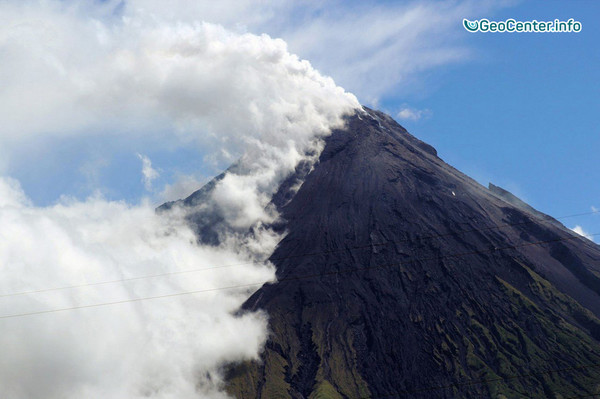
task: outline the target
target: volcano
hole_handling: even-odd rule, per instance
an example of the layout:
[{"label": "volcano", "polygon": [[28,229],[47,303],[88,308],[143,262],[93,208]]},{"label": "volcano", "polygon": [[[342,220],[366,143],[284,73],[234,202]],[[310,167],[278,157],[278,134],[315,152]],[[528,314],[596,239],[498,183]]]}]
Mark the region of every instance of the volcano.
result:
[{"label": "volcano", "polygon": [[[268,315],[270,336],[260,360],[227,366],[227,392],[235,398],[516,398],[520,397],[559,398],[593,394],[600,392],[600,247],[564,227],[559,221],[534,209],[510,193],[492,184],[487,188],[442,161],[433,147],[415,138],[388,115],[367,108],[347,118],[346,126],[327,137],[317,165],[301,168],[282,185],[272,200],[283,220],[276,228],[287,233],[270,258],[277,269],[277,282],[264,285],[247,300],[241,311],[265,310]],[[214,242],[210,227],[220,220],[216,218],[191,218],[201,239]],[[201,201],[219,178],[183,201],[187,205]],[[304,182],[297,191],[292,189],[300,178]]]}]

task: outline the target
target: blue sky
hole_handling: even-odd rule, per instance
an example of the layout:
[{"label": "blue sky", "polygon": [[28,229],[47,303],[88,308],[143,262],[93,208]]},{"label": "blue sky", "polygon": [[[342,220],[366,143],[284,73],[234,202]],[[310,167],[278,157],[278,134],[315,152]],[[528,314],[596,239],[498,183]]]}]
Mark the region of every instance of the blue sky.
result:
[{"label": "blue sky", "polygon": [[[234,32],[264,33],[285,39],[289,49],[357,96],[361,103],[385,110],[419,138],[435,146],[444,160],[486,185],[489,181],[508,189],[541,211],[557,216],[590,211],[592,206],[600,208],[600,192],[597,153],[600,148],[600,128],[596,119],[600,112],[600,56],[598,50],[600,4],[593,1],[508,1],[496,2],[456,1],[446,2],[334,1],[300,6],[288,0],[269,5],[247,1],[215,3],[177,1],[167,7],[156,0],[132,0],[124,2],[110,1],[98,2],[61,2],[71,6],[70,18],[89,22],[92,18],[110,27],[131,16],[163,19],[172,25],[205,21],[217,23]],[[146,197],[155,203],[185,195],[225,167],[231,159],[218,153],[216,144],[190,143],[177,139],[178,127],[140,115],[109,117],[111,123],[72,124],[61,119],[78,112],[68,107],[49,119],[51,127],[28,131],[32,139],[7,141],[8,154],[1,165],[3,174],[16,178],[36,205],[50,205],[64,195],[82,198],[100,192],[105,198],[135,203]],[[565,20],[573,18],[584,26],[580,33],[469,33],[462,28],[462,18]],[[75,76],[79,65],[88,66],[86,41],[75,42],[79,27],[75,25],[64,40],[73,48],[82,48],[72,62]],[[564,220],[570,228],[580,224],[586,232],[600,232],[600,214]],[[138,153],[148,157],[158,174],[150,190],[145,190]],[[61,50],[60,36],[44,46]],[[54,134],[67,126],[78,134]]]},{"label": "blue sky", "polygon": [[[168,15],[174,3],[132,0],[123,5],[117,1],[17,0],[0,2],[0,297],[1,337],[0,387],[12,397],[41,398],[101,397],[106,398],[190,397],[221,398],[222,364],[257,359],[268,337],[267,318],[263,312],[237,313],[252,291],[275,278],[275,267],[266,261],[284,235],[261,227],[279,218],[268,202],[283,180],[321,147],[317,137],[342,124],[344,115],[360,107],[357,99],[288,51],[284,41],[244,32],[264,29],[236,26],[240,18],[254,24],[271,24],[263,17],[270,8],[256,10],[253,3],[238,0],[228,3],[182,1],[175,5],[176,15]],[[188,211],[219,214],[218,245],[200,245],[187,221],[188,210],[155,213],[156,204],[190,194],[235,159],[239,167],[221,180],[201,206]],[[198,14],[217,23],[198,23]]]},{"label": "blue sky", "polygon": [[[414,108],[431,110],[431,116],[416,121],[404,120],[399,121],[412,133],[435,146],[443,159],[485,185],[490,181],[511,191],[538,209],[556,217],[589,211],[600,202],[600,164],[598,154],[600,147],[600,55],[596,41],[600,34],[600,3],[592,1],[546,2],[522,2],[489,15],[473,16],[501,20],[512,18],[519,20],[546,20],[574,18],[582,23],[584,29],[578,33],[543,34],[537,33],[470,33],[461,31],[465,41],[473,50],[472,60],[429,74],[425,91],[383,100],[382,107],[392,112],[404,101]],[[589,233],[600,233],[600,214],[562,220],[568,226],[580,225]]]},{"label": "blue sky", "polygon": [[[235,312],[249,296],[249,290],[218,289],[274,281],[274,268],[255,261],[268,258],[283,236],[258,226],[272,223],[278,215],[267,206],[273,192],[301,160],[317,149],[314,138],[362,103],[388,112],[417,137],[435,146],[443,159],[486,185],[489,180],[515,193],[535,207],[556,217],[600,208],[597,152],[600,148],[598,47],[600,3],[589,1],[415,1],[333,0],[322,2],[231,0],[9,0],[0,2],[0,250],[2,308],[4,353],[0,368],[0,386],[17,397],[65,398],[84,391],[91,397],[130,397],[148,385],[156,396],[192,397],[200,392],[206,397],[217,397],[222,364],[257,358],[269,334],[264,314]],[[189,195],[246,151],[238,172],[226,175],[203,206],[223,216],[219,246],[197,245],[183,213],[156,214],[155,205]],[[581,33],[541,34],[473,34],[463,30],[462,19],[576,19],[584,25]],[[600,231],[600,214],[562,220],[592,234]],[[62,309],[59,324],[51,314],[33,315]],[[140,302],[163,295],[171,299]],[[206,289],[203,295],[180,295]]]}]

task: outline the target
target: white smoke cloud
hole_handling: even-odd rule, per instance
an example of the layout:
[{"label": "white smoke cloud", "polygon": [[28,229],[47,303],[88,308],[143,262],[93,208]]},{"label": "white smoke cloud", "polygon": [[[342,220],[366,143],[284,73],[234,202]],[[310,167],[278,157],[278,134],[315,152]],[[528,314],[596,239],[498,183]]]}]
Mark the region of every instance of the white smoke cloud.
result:
[{"label": "white smoke cloud", "polygon": [[264,32],[285,39],[293,52],[310,60],[320,71],[335,77],[336,82],[359,96],[361,102],[376,105],[382,98],[404,96],[408,94],[421,94],[429,87],[424,82],[430,79],[431,72],[442,67],[471,60],[477,53],[466,41],[462,24],[462,18],[479,18],[483,15],[491,16],[499,10],[517,4],[512,0],[461,0],[437,1],[415,0],[393,2],[333,0],[325,2],[302,2],[287,0],[260,2],[249,0],[222,0],[218,2],[176,0],[167,3],[156,0],[129,0],[124,3],[125,13],[137,10],[157,20],[193,22],[198,15],[233,29],[246,29],[256,32]]},{"label": "white smoke cloud", "polygon": [[[5,147],[33,145],[39,136],[87,135],[97,132],[133,136],[162,135],[167,146],[197,145],[214,153],[224,146],[235,157],[247,152],[245,169],[252,168],[254,172],[246,178],[247,189],[262,191],[265,195],[246,197],[244,209],[236,209],[236,226],[245,226],[258,215],[256,209],[264,206],[266,197],[307,152],[319,149],[318,137],[328,134],[331,127],[341,124],[341,116],[359,106],[356,98],[313,69],[309,63],[288,52],[284,41],[264,35],[234,34],[217,25],[205,23],[165,25],[131,15],[110,23],[81,16],[76,9],[63,9],[50,2],[34,11],[26,7],[3,5],[0,13],[6,23],[2,29],[3,47],[10,56],[0,76],[0,119],[4,121],[0,144],[6,143]],[[218,191],[226,190],[225,180]]]},{"label": "white smoke cloud", "polygon": [[3,121],[2,141],[17,140],[20,144],[39,135],[88,135],[101,130],[106,134],[147,135],[165,129],[183,142],[226,143],[229,151],[242,149],[247,143],[247,137],[265,137],[272,143],[285,140],[280,133],[292,127],[304,136],[312,136],[315,127],[323,129],[344,111],[357,106],[357,100],[335,85],[331,79],[321,76],[308,63],[287,52],[286,42],[264,35],[234,34],[217,25],[206,23],[163,25],[129,16],[117,21],[102,22],[84,17],[71,10],[59,12],[48,6],[31,9],[2,3],[0,42],[6,55],[0,82],[3,88],[0,98],[0,116]]},{"label": "white smoke cloud", "polygon": [[[343,122],[343,115],[359,107],[356,99],[312,68],[310,64],[289,53],[284,41],[264,35],[236,34],[210,23],[161,23],[141,11],[130,10],[121,18],[112,16],[112,2],[96,4],[52,1],[15,3],[0,2],[0,45],[2,57],[0,80],[1,159],[9,165],[12,152],[26,153],[28,148],[57,139],[129,137],[133,141],[154,140],[168,148],[196,145],[208,153],[223,153],[240,162],[219,184],[205,206],[221,213],[230,229],[221,233],[219,247],[198,246],[191,230],[182,221],[185,213],[180,209],[158,216],[149,204],[133,205],[96,196],[83,201],[65,198],[51,207],[35,207],[12,178],[0,178],[0,264],[4,273],[0,285],[1,360],[0,377],[4,397],[77,398],[81,397],[130,398],[174,398],[221,397],[219,367],[222,363],[257,357],[266,337],[266,316],[258,312],[235,317],[233,313],[256,286],[230,290],[222,290],[94,308],[9,318],[3,316],[254,283],[261,284],[274,278],[272,268],[247,262],[267,257],[281,238],[261,226],[278,217],[267,205],[278,185],[303,160],[313,161],[323,146],[321,138]],[[9,294],[240,263],[235,269],[211,269],[203,272],[22,295]],[[158,175],[147,158],[140,155],[147,189]],[[251,227],[255,234],[250,237],[241,233]]]}]

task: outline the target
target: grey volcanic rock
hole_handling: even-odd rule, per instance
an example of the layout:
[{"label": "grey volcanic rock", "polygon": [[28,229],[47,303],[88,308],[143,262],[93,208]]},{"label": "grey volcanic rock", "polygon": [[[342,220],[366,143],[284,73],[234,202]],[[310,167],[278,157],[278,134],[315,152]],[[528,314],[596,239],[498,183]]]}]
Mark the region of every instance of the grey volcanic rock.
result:
[{"label": "grey volcanic rock", "polygon": [[346,128],[329,136],[319,161],[296,194],[290,195],[291,182],[283,184],[273,201],[281,213],[287,234],[270,258],[277,267],[278,283],[264,285],[244,304],[244,310],[264,309],[269,313],[271,335],[261,361],[229,366],[227,391],[238,398],[331,398],[398,397],[448,398],[463,397],[565,397],[597,393],[600,368],[600,247],[579,237],[553,219],[494,186],[487,189],[442,161],[432,147],[414,137],[387,115],[368,109],[349,118]]}]

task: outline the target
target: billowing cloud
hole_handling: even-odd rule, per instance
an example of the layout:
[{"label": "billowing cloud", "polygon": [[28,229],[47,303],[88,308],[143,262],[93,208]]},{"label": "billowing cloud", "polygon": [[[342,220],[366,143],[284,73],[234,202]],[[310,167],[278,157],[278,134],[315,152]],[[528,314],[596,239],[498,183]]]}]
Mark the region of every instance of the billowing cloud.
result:
[{"label": "billowing cloud", "polygon": [[[317,5],[298,5],[288,1],[258,4],[254,2],[187,2],[167,3],[131,0],[118,7],[119,2],[107,2],[103,7],[69,2],[29,2],[1,5],[0,45],[3,50],[0,102],[0,118],[8,135],[17,140],[30,140],[41,132],[59,135],[104,132],[118,134],[157,134],[175,126],[181,140],[234,141],[243,122],[250,128],[267,123],[275,110],[264,107],[265,103],[248,99],[282,96],[279,104],[299,104],[297,95],[310,93],[317,82],[313,79],[315,72],[309,65],[288,53],[285,42],[268,37],[232,33],[201,21],[217,21],[233,28],[241,24],[259,32],[271,32],[285,38],[295,52],[316,62],[321,70],[336,76],[336,81],[372,103],[382,96],[398,92],[398,87],[415,84],[417,74],[439,66],[467,60],[471,50],[461,42],[462,18],[487,12],[498,7],[498,3],[468,1],[433,3],[411,2],[395,5],[372,6],[356,4],[338,9]],[[216,123],[205,116],[231,108],[230,121]],[[296,74],[297,79],[278,86],[282,74]],[[305,91],[298,90],[305,81],[310,83]],[[320,76],[318,82],[335,89]]]},{"label": "billowing cloud", "polygon": [[322,72],[335,77],[336,82],[357,95],[362,102],[374,105],[383,97],[401,97],[423,91],[428,73],[444,66],[466,62],[474,57],[474,50],[465,39],[462,18],[490,17],[496,10],[516,4],[514,0],[412,1],[395,2],[336,0],[325,2],[300,2],[289,0],[270,2],[259,2],[248,0],[223,0],[217,5],[213,2],[179,0],[167,3],[154,0],[130,0],[125,3],[125,13],[137,10],[160,20],[193,22],[198,15],[233,29],[247,29],[254,32],[265,32],[285,40],[293,52],[309,60]]},{"label": "billowing cloud", "polygon": [[285,42],[265,35],[234,34],[217,25],[201,22],[190,24],[162,24],[132,15],[117,19],[96,19],[81,15],[83,11],[55,2],[45,2],[36,7],[2,3],[0,17],[0,44],[3,50],[0,102],[0,119],[4,122],[0,142],[6,146],[27,145],[40,137],[104,134],[139,136],[167,135],[175,144],[188,143],[216,148],[226,146],[229,152],[240,154],[251,138],[279,144],[286,139],[282,132],[292,129],[302,137],[312,136],[316,128],[322,130],[339,116],[340,112],[357,106],[357,100],[335,85],[331,79],[321,76],[308,63],[289,53]]},{"label": "billowing cloud", "polygon": [[[46,208],[36,208],[30,204],[16,182],[2,179],[0,183],[0,261],[3,271],[0,287],[0,320],[3,331],[0,340],[3,355],[0,360],[0,383],[5,398],[42,397],[53,398],[103,397],[108,398],[179,398],[220,397],[218,367],[225,361],[239,361],[257,356],[266,337],[265,315],[258,313],[234,316],[236,310],[255,286],[247,287],[249,283],[260,283],[273,279],[273,268],[251,261],[269,254],[279,238],[266,232],[251,239],[261,245],[243,244],[232,239],[218,247],[199,247],[192,232],[175,214],[156,215],[152,207],[145,205],[134,206],[93,197],[84,202],[68,201]],[[10,318],[4,316],[174,294],[237,285],[244,287],[100,307]],[[97,283],[155,275],[160,277],[86,286]],[[35,291],[80,285],[76,288],[30,293]],[[200,269],[206,270],[180,274],[165,274]]]},{"label": "billowing cloud", "polygon": [[[53,206],[35,207],[14,179],[0,177],[0,262],[4,272],[0,284],[0,322],[4,326],[1,337],[0,383],[7,398],[37,397],[174,398],[221,397],[219,368],[222,363],[257,357],[266,338],[266,314],[232,315],[249,294],[274,276],[272,268],[256,262],[269,256],[281,237],[263,226],[278,217],[267,205],[273,192],[301,161],[313,162],[324,144],[321,139],[343,123],[343,116],[359,107],[356,98],[287,50],[286,42],[263,35],[233,33],[216,24],[200,22],[174,23],[150,17],[145,10],[127,5],[125,14],[115,12],[114,3],[29,2],[0,3],[0,44],[3,60],[0,77],[1,158],[10,166],[10,155],[53,140],[129,138],[133,142],[156,141],[167,149],[196,146],[207,154],[223,154],[237,165],[215,187],[213,195],[192,211],[216,211],[225,219],[218,246],[201,246],[185,222],[186,210],[177,208],[157,216],[149,203],[134,205],[93,196],[85,200],[63,198]],[[148,158],[141,155],[143,176],[148,189],[158,174]],[[75,307],[85,308],[16,317],[9,316]],[[108,302],[124,302],[115,306],[85,307]],[[193,295],[168,295],[207,290]],[[237,265],[235,271],[217,266]],[[178,273],[206,268],[203,272]],[[161,277],[134,279],[153,274]],[[95,162],[85,169],[97,170]],[[212,289],[241,286],[237,289]]]},{"label": "billowing cloud", "polygon": [[[335,76],[337,83],[357,94],[363,102],[375,104],[382,98],[400,98],[415,91],[423,92],[423,80],[436,68],[467,60],[472,54],[461,24],[462,19],[490,15],[511,1],[462,1],[382,3],[334,0],[330,2],[299,3],[289,0],[266,2],[226,0],[218,2],[177,0],[167,3],[154,0],[60,1],[26,0],[0,3],[0,45],[3,57],[0,78],[0,118],[3,122],[3,132],[0,136],[0,170],[19,177],[36,202],[51,203],[59,194],[51,191],[45,196],[32,188],[28,173],[29,163],[23,162],[30,148],[38,147],[38,154],[53,148],[53,143],[73,137],[113,137],[122,153],[118,159],[102,146],[88,156],[110,161],[92,176],[104,185],[105,192],[115,198],[109,178],[119,174],[117,163],[132,152],[152,153],[155,165],[166,171],[159,181],[173,185],[172,176],[195,173],[189,168],[173,171],[163,167],[165,156],[155,157],[157,150],[172,151],[183,146],[198,149],[197,158],[204,157],[219,166],[209,172],[215,173],[240,156],[246,146],[247,132],[261,136],[254,127],[267,126],[279,130],[270,105],[274,102],[303,105],[296,101],[304,82],[310,81],[305,92],[312,93],[314,69],[290,54],[287,48],[314,63],[321,72]],[[77,165],[66,170],[55,162],[46,165],[39,178],[48,180],[53,173],[64,175],[79,169]],[[305,64],[308,72],[298,73],[296,86],[290,78],[280,87],[281,76],[292,70]],[[120,175],[124,179],[116,189],[120,195],[135,198],[122,187],[132,187],[134,175]],[[85,195],[94,192],[93,188],[67,187],[68,194]],[[266,32],[270,37],[244,34],[248,32]],[[91,147],[80,140],[81,154]],[[270,101],[249,100],[268,97]],[[282,37],[287,44],[271,37]],[[327,80],[319,74],[318,82]],[[339,92],[328,96],[337,99]]]},{"label": "billowing cloud", "polygon": [[[158,139],[165,147],[196,146],[211,154],[226,154],[235,159],[247,152],[248,166],[239,169],[260,168],[245,180],[267,193],[272,192],[283,176],[292,170],[305,153],[318,149],[318,137],[326,135],[331,127],[340,124],[342,115],[359,106],[356,98],[313,69],[309,63],[288,52],[285,42],[265,35],[235,34],[217,25],[201,22],[190,24],[165,24],[132,13],[118,19],[106,17],[98,19],[85,16],[80,9],[53,2],[44,2],[36,8],[2,3],[0,38],[6,60],[0,79],[0,119],[3,123],[0,147],[6,150],[31,146],[43,138],[83,136],[96,134],[126,136],[140,140]],[[264,198],[248,197],[245,202],[250,213],[265,203]],[[249,219],[242,223],[244,216],[240,216],[237,225],[247,224]]]}]

